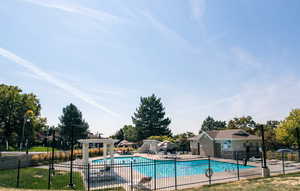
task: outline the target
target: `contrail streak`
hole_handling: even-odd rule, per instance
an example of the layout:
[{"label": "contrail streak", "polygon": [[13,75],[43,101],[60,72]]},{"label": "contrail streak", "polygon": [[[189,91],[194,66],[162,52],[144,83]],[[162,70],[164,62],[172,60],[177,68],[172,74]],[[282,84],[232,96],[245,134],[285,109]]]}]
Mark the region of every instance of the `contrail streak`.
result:
[{"label": "contrail streak", "polygon": [[93,106],[100,109],[105,112],[112,115],[113,116],[118,116],[120,115],[116,113],[103,106],[98,103],[87,94],[81,91],[80,89],[76,88],[62,80],[58,79],[45,71],[36,66],[32,63],[24,59],[5,49],[1,48],[0,49],[0,55],[8,59],[25,68],[33,74],[40,78],[72,95]]}]

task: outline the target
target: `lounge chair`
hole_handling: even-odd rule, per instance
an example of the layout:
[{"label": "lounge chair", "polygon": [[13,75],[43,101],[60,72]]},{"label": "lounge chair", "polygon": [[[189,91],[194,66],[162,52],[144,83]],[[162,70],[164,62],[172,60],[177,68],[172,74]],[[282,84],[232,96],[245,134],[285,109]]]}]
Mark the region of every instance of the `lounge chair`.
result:
[{"label": "lounge chair", "polygon": [[260,158],[251,157],[250,159],[249,157],[249,161],[252,162],[261,162],[262,159]]},{"label": "lounge chair", "polygon": [[178,158],[176,154],[166,153],[168,154],[164,157],[167,159],[173,159]]},{"label": "lounge chair", "polygon": [[150,191],[152,190],[150,186],[150,183],[152,179],[152,177],[143,177],[137,184],[133,184],[132,187],[134,190],[139,191]]},{"label": "lounge chair", "polygon": [[163,158],[165,157],[165,153],[163,152],[158,152],[158,158],[162,159]]},{"label": "lounge chair", "polygon": [[273,160],[269,160],[268,163],[270,165],[276,165],[280,163],[280,161],[275,159],[271,159]]},{"label": "lounge chair", "polygon": [[112,167],[107,166],[103,168],[90,169],[90,180],[91,182],[100,181],[109,181],[114,179],[115,178],[115,174],[111,168]]}]

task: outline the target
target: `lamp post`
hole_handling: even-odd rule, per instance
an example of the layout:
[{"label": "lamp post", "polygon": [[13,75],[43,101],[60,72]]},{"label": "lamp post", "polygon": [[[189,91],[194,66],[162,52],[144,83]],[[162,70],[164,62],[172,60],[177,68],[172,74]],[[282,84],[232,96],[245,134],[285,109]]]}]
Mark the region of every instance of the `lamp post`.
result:
[{"label": "lamp post", "polygon": [[298,161],[300,161],[300,134],[299,130],[300,132],[299,127],[297,127],[296,130],[297,143],[298,149]]},{"label": "lamp post", "polygon": [[75,125],[72,125],[71,134],[71,148],[70,163],[70,178],[69,187],[73,188],[74,187],[73,180],[73,156],[74,140],[74,129]]},{"label": "lamp post", "polygon": [[19,147],[20,152],[21,152],[23,148],[22,149],[23,146],[24,132],[26,121],[26,115],[25,113],[24,117],[22,129],[22,135],[20,143],[20,149]]},{"label": "lamp post", "polygon": [[24,115],[24,117],[22,129],[22,135],[21,139],[20,146],[19,150],[22,151],[23,147],[24,138],[25,128],[26,123],[28,119],[27,118],[28,115],[33,113],[33,111],[31,110],[27,110]]},{"label": "lamp post", "polygon": [[260,125],[261,134],[262,138],[262,145],[263,159],[262,174],[263,177],[267,177],[270,176],[270,171],[268,167],[267,168],[266,157],[266,150],[265,146],[264,133],[264,125]]}]

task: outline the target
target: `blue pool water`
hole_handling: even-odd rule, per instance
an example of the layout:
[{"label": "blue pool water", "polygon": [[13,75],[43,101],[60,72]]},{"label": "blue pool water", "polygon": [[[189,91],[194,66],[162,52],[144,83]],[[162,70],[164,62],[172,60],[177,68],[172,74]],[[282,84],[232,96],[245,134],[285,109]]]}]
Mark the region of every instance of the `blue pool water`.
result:
[{"label": "blue pool water", "polygon": [[[142,157],[114,157],[114,164],[127,165],[129,166],[132,162],[133,169],[146,176],[154,177],[154,173],[156,172],[156,178],[171,177],[175,177],[175,165],[174,160],[154,160]],[[205,171],[208,167],[208,160],[191,160],[187,161],[176,161],[176,172],[177,176],[187,176],[192,175],[205,174]],[[213,172],[223,172],[227,170],[232,171],[237,169],[237,165],[233,163],[223,162],[212,160],[211,159],[210,164]],[[239,165],[239,169],[241,170],[249,168],[253,168],[253,166],[249,166]],[[93,163],[104,163],[103,159],[98,160],[94,160]],[[109,160],[106,162],[109,163]]]}]

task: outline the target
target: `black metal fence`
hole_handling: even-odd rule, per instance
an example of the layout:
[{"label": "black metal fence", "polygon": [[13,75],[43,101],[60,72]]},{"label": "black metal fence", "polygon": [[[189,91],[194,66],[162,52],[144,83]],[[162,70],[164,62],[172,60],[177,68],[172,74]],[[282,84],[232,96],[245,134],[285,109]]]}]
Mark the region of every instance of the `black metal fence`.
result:
[{"label": "black metal fence", "polygon": [[[101,159],[92,161],[87,165],[83,164],[81,160],[74,160],[72,166],[70,162],[52,163],[50,162],[48,166],[37,166],[32,174],[28,173],[28,168],[21,168],[20,160],[18,163],[18,168],[14,170],[15,183],[13,187],[22,188],[53,189],[60,190],[64,189],[85,190],[125,190],[129,191],[138,190],[175,190],[184,188],[230,181],[240,180],[245,178],[258,177],[262,176],[262,160],[259,158],[251,158],[247,160],[245,156],[241,156],[237,153],[236,160],[208,157],[201,157],[189,155],[183,155],[171,156],[165,155],[152,159],[149,157],[128,157],[114,159],[112,163],[110,159],[104,160]],[[271,175],[285,174],[291,172],[296,172],[300,171],[300,166],[299,159],[297,154],[291,158],[291,153],[282,152],[273,157],[268,157],[266,163]],[[38,182],[29,186],[27,181],[30,176]],[[0,183],[0,186],[5,186]]]}]

